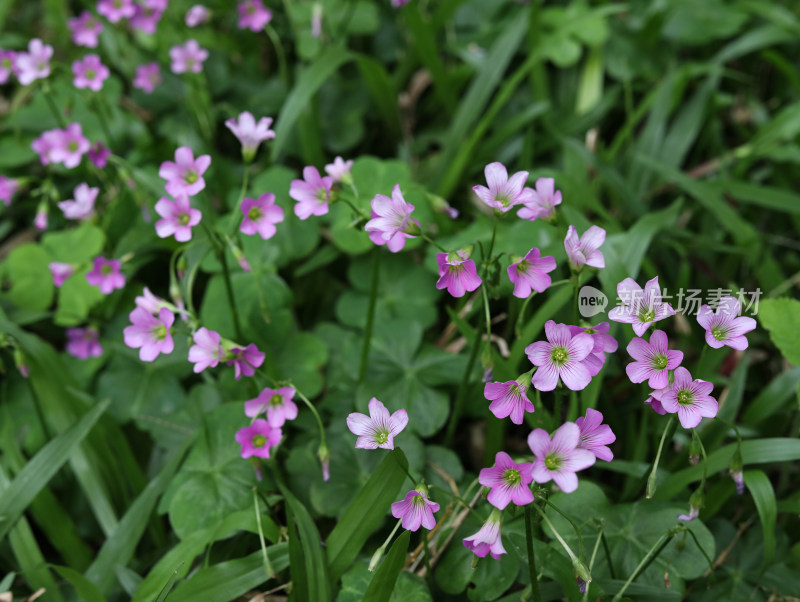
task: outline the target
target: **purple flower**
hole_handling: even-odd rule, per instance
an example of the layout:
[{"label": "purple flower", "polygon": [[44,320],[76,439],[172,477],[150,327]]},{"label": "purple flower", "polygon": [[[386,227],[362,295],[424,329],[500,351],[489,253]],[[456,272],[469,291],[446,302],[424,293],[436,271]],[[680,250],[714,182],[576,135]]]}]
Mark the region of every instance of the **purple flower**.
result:
[{"label": "purple flower", "polygon": [[501,555],[507,553],[503,546],[501,536],[502,514],[499,510],[493,509],[489,517],[478,532],[461,540],[463,544],[478,557],[483,558],[490,554],[494,560],[499,560]]},{"label": "purple flower", "polygon": [[579,240],[576,228],[570,225],[564,242],[569,261],[572,267],[576,270],[580,271],[586,265],[597,268],[605,268],[605,263],[604,256],[598,249],[604,243],[606,236],[606,230],[597,226],[591,226]]},{"label": "purple flower", "polygon": [[79,17],[69,19],[68,24],[71,31],[71,36],[73,41],[76,45],[95,49],[98,45],[98,36],[104,29],[103,24],[88,11],[84,10]]},{"label": "purple flower", "polygon": [[72,69],[74,77],[73,82],[76,88],[81,89],[87,88],[96,92],[102,89],[104,81],[109,77],[110,73],[109,68],[102,64],[99,56],[95,54],[88,54],[83,59],[72,62]]},{"label": "purple flower", "polygon": [[275,195],[271,193],[264,193],[255,200],[251,198],[244,198],[242,202],[241,208],[244,218],[239,229],[243,234],[252,235],[258,233],[261,238],[265,240],[270,239],[277,231],[275,224],[283,222],[284,218],[284,210],[279,206],[275,204]]},{"label": "purple flower", "polygon": [[592,452],[598,459],[610,462],[613,458],[613,454],[607,446],[615,441],[616,437],[608,425],[602,424],[603,418],[602,412],[589,408],[586,413],[586,416],[577,418],[576,423],[580,431],[580,436],[578,447]]},{"label": "purple flower", "polygon": [[198,225],[202,216],[200,210],[191,208],[188,196],[178,195],[173,201],[165,197],[160,198],[155,207],[155,212],[163,218],[155,222],[155,229],[158,236],[163,239],[173,234],[177,242],[186,242],[192,239],[192,227]]},{"label": "purple flower", "polygon": [[197,41],[193,39],[189,39],[182,45],[176,45],[170,48],[169,54],[171,61],[171,71],[176,74],[180,74],[189,72],[194,73],[199,73],[202,71],[203,63],[209,56],[208,51],[200,47]]},{"label": "purple flower", "polygon": [[512,502],[518,506],[523,506],[533,501],[534,497],[529,486],[533,479],[532,472],[533,464],[529,463],[516,464],[506,452],[497,452],[494,467],[481,469],[479,476],[479,484],[491,488],[487,498],[490,504],[502,510]]},{"label": "purple flower", "polygon": [[282,387],[278,389],[264,388],[257,398],[245,402],[245,414],[249,417],[255,417],[266,411],[267,419],[270,424],[275,427],[281,427],[288,420],[294,420],[298,414],[298,409],[296,404],[292,400],[296,392],[294,388],[290,387]]},{"label": "purple flower", "polygon": [[175,150],[175,162],[165,161],[160,165],[159,176],[167,181],[166,190],[170,195],[176,198],[181,195],[194,196],[205,188],[205,182],[202,176],[211,164],[211,159],[209,155],[202,155],[195,159],[191,148],[187,146],[182,146]]},{"label": "purple flower", "polygon": [[508,266],[507,271],[510,280],[515,286],[513,293],[516,297],[524,299],[530,296],[532,290],[541,293],[551,285],[551,278],[546,274],[556,269],[556,262],[552,256],[540,257],[540,250],[533,247],[522,259]]},{"label": "purple flower", "polygon": [[633,338],[626,349],[635,361],[626,365],[626,372],[632,383],[640,383],[648,379],[648,385],[654,389],[665,388],[669,383],[669,371],[678,367],[683,359],[683,352],[668,349],[668,337],[662,330],[654,330],[648,342],[641,338]]},{"label": "purple flower", "polygon": [[101,293],[108,296],[113,290],[124,288],[126,280],[125,276],[120,273],[121,261],[114,259],[108,260],[102,257],[96,257],[93,261],[93,269],[86,274],[86,280],[90,285],[98,287]]},{"label": "purple flower", "polygon": [[618,347],[617,341],[608,334],[610,327],[609,322],[603,322],[591,327],[569,326],[570,331],[573,336],[582,333],[590,334],[594,342],[594,347],[589,355],[582,361],[592,377],[597,376],[604,365],[607,353],[612,353],[616,351]]},{"label": "purple flower", "polygon": [[238,5],[239,18],[238,25],[238,29],[249,29],[254,32],[262,31],[271,20],[272,12],[265,8],[261,0],[245,0]]},{"label": "purple flower", "polygon": [[252,161],[261,142],[275,137],[275,133],[270,127],[273,120],[269,117],[262,117],[256,122],[254,117],[249,111],[243,111],[236,119],[232,118],[225,121],[226,127],[235,135],[242,145],[242,153],[246,162]]},{"label": "purple flower", "polygon": [[657,276],[645,283],[644,291],[632,278],[627,278],[618,284],[617,290],[619,298],[623,305],[615,307],[609,311],[609,319],[618,322],[631,324],[636,335],[641,337],[651,324],[664,319],[675,314],[675,310],[667,303],[662,303],[662,297]]},{"label": "purple flower", "polygon": [[28,52],[20,52],[15,55],[14,70],[20,84],[27,86],[37,79],[45,78],[49,76],[50,72],[50,60],[53,54],[53,47],[43,43],[39,38],[35,38],[29,41],[28,48]]},{"label": "purple flower", "polygon": [[84,329],[80,328],[70,328],[66,330],[67,342],[65,347],[68,354],[79,359],[84,360],[94,357],[98,357],[102,355],[103,349],[99,342],[99,335],[96,329],[89,327]]},{"label": "purple flower", "polygon": [[15,179],[0,175],[0,201],[2,201],[4,205],[9,206],[14,195],[19,188],[19,184]]},{"label": "purple flower", "polygon": [[136,6],[136,11],[130,22],[131,27],[147,34],[155,34],[157,26],[163,14],[164,10],[161,6],[160,0],[145,0]]},{"label": "purple flower", "polygon": [[661,403],[661,399],[664,394],[671,388],[669,386],[664,388],[652,391],[651,390],[650,396],[646,399],[644,403],[650,406],[652,410],[660,415],[664,415],[667,413],[664,409]]},{"label": "purple flower", "polygon": [[535,412],[533,404],[526,395],[527,386],[515,380],[511,381],[487,383],[484,388],[484,397],[492,402],[489,407],[490,411],[499,419],[510,417],[512,422],[516,424],[522,424],[525,412]]},{"label": "purple flower", "polygon": [[255,344],[250,343],[247,347],[236,346],[230,349],[233,358],[225,363],[229,366],[234,366],[236,380],[240,380],[241,376],[250,377],[254,375],[256,368],[260,367],[263,363],[265,358],[265,354],[259,351]]},{"label": "purple flower", "polygon": [[251,457],[270,458],[270,449],[278,444],[282,437],[282,432],[280,428],[276,428],[263,419],[257,419],[249,426],[238,430],[235,436],[237,442],[242,446],[241,455],[244,459]]},{"label": "purple flower", "polygon": [[525,351],[532,364],[538,368],[532,380],[533,386],[541,391],[552,391],[556,386],[560,377],[566,387],[575,391],[584,389],[591,380],[591,374],[583,361],[592,351],[595,344],[591,335],[584,333],[577,334],[573,336],[568,326],[564,324],[557,324],[552,320],[548,320],[545,325],[545,333],[548,341],[538,341],[528,346]]},{"label": "purple flower", "polygon": [[488,186],[476,185],[473,190],[480,200],[490,207],[503,212],[509,211],[513,206],[530,202],[533,198],[533,191],[525,186],[529,174],[526,170],[518,172],[509,178],[506,168],[502,163],[494,162],[485,166],[485,175]]},{"label": "purple flower", "polygon": [[48,151],[49,160],[55,163],[62,163],[66,168],[71,169],[77,167],[80,163],[83,156],[89,149],[91,145],[88,139],[83,136],[81,123],[72,123],[64,130],[51,130],[52,134],[44,133],[49,135],[47,142],[53,145]]},{"label": "purple flower", "polygon": [[210,14],[208,9],[202,5],[193,5],[185,15],[185,24],[191,28],[195,27],[207,21]]},{"label": "purple flower", "polygon": [[702,305],[698,312],[697,319],[700,325],[706,330],[705,337],[707,344],[713,348],[717,349],[727,345],[736,350],[745,350],[748,346],[748,342],[744,334],[756,329],[756,322],[753,318],[740,316],[741,305],[739,300],[731,296],[725,296],[720,299],[715,313],[708,305]]},{"label": "purple flower", "polygon": [[478,276],[476,266],[466,250],[463,249],[448,253],[437,253],[437,260],[439,271],[439,278],[435,287],[440,290],[446,288],[453,297],[462,297],[467,291],[471,292],[477,289],[482,283],[482,279]]},{"label": "purple flower", "polygon": [[551,438],[549,434],[542,429],[537,429],[531,432],[528,438],[528,445],[536,458],[533,464],[533,480],[538,483],[546,483],[552,479],[559,488],[566,493],[570,493],[576,490],[578,486],[576,472],[592,466],[596,460],[595,454],[588,450],[579,447],[580,441],[580,429],[576,423],[568,422],[557,429]]},{"label": "purple flower", "polygon": [[397,183],[393,188],[391,198],[377,193],[371,201],[371,219],[365,224],[365,229],[369,234],[370,240],[377,245],[382,245],[386,244],[391,252],[398,252],[404,247],[406,238],[415,238],[413,232],[419,232],[419,223],[410,217],[415,207],[406,202]]},{"label": "purple flower", "polygon": [[743,473],[741,469],[737,470],[731,470],[730,473],[731,477],[735,484],[737,494],[742,495],[744,491],[744,482]]},{"label": "purple flower", "polygon": [[35,228],[40,231],[47,229],[48,223],[48,210],[47,205],[43,202],[38,206],[33,223]]},{"label": "purple flower", "polygon": [[158,317],[154,316],[142,308],[136,307],[130,314],[131,325],[126,327],[123,331],[125,344],[131,348],[140,348],[139,355],[141,360],[147,362],[154,361],[160,353],[169,354],[174,350],[174,343],[170,331],[175,319],[174,313],[164,306],[159,312]]},{"label": "purple flower", "polygon": [[674,381],[672,387],[661,396],[660,401],[664,410],[669,413],[677,413],[681,425],[685,428],[694,428],[700,423],[703,417],[713,418],[718,413],[718,402],[709,395],[713,389],[713,385],[709,382],[698,379],[693,380],[688,370],[683,367],[678,367],[674,373]]},{"label": "purple flower", "polygon": [[132,0],[99,0],[96,11],[112,23],[116,23],[123,19],[134,17],[136,7]]},{"label": "purple flower", "polygon": [[342,181],[346,175],[350,174],[353,164],[352,160],[345,161],[341,156],[337,156],[332,163],[325,166],[326,173],[336,182]]},{"label": "purple flower", "polygon": [[405,409],[399,409],[390,415],[388,410],[382,402],[373,397],[368,403],[369,417],[360,413],[352,413],[347,416],[347,428],[354,434],[358,436],[355,446],[358,449],[394,449],[394,439],[406,426],[408,422],[408,416]]},{"label": "purple flower", "polygon": [[224,350],[221,344],[221,337],[217,332],[209,330],[205,327],[201,327],[194,333],[193,338],[194,344],[189,348],[188,360],[194,364],[193,369],[194,373],[199,373],[210,367],[216,367],[222,359],[224,355]]},{"label": "purple flower", "polygon": [[678,514],[676,518],[681,521],[690,522],[699,516],[699,512],[700,508],[690,505],[690,510],[689,514]]},{"label": "purple flower", "polygon": [[427,529],[433,529],[436,524],[433,513],[438,511],[440,507],[437,503],[430,501],[424,491],[412,490],[408,492],[403,500],[391,504],[391,511],[393,516],[398,519],[402,518],[402,527],[410,531],[417,531],[421,526]]},{"label": "purple flower", "polygon": [[137,66],[133,82],[133,86],[143,91],[148,94],[152,93],[156,87],[162,83],[162,78],[159,64],[156,62],[145,64]]},{"label": "purple flower", "polygon": [[303,180],[296,179],[291,181],[289,196],[297,202],[293,210],[299,219],[304,220],[312,215],[319,216],[327,214],[329,210],[330,191],[334,180],[329,176],[321,177],[317,169],[312,166],[308,166],[303,169]]},{"label": "purple flower", "polygon": [[89,160],[99,169],[103,169],[107,164],[108,158],[111,154],[111,152],[102,142],[98,141],[91,146],[88,152]]},{"label": "purple flower", "polygon": [[9,79],[14,72],[16,62],[17,52],[10,50],[0,50],[0,84],[4,84],[8,82]]},{"label": "purple flower", "polygon": [[58,206],[62,211],[66,219],[85,220],[93,216],[95,212],[95,204],[96,198],[99,192],[99,188],[89,187],[87,183],[80,183],[74,190],[74,200],[70,199],[66,201],[59,202]]},{"label": "purple flower", "polygon": [[531,200],[527,202],[517,213],[518,217],[532,221],[539,219],[549,219],[553,217],[555,213],[555,206],[561,204],[562,200],[561,192],[554,189],[554,178],[539,178],[536,182],[534,191]]},{"label": "purple flower", "polygon": [[53,280],[54,287],[60,288],[66,280],[68,278],[74,273],[74,269],[72,265],[68,263],[55,262],[51,262],[48,267],[49,267]]}]

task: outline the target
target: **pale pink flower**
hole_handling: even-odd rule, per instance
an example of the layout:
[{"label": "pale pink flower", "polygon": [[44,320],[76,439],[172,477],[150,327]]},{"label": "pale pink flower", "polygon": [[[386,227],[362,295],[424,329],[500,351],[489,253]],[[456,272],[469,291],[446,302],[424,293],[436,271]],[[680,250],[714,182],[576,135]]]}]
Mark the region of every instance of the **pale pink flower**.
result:
[{"label": "pale pink flower", "polygon": [[86,280],[90,285],[98,287],[101,293],[108,295],[116,289],[124,288],[126,281],[125,276],[120,273],[121,261],[114,259],[108,260],[102,257],[96,257],[93,261],[93,269],[86,274]]},{"label": "pale pink flower", "polygon": [[506,168],[502,163],[494,162],[485,166],[485,175],[488,186],[476,185],[473,190],[480,200],[490,207],[503,212],[507,212],[514,206],[531,202],[533,198],[533,191],[525,186],[529,174],[526,170],[518,172],[509,178]]},{"label": "pale pink flower", "polygon": [[153,315],[157,315],[162,307],[168,306],[165,300],[153,294],[148,287],[144,287],[142,296],[137,296],[135,299],[135,305],[144,309]]},{"label": "pale pink flower", "polygon": [[298,218],[304,220],[312,215],[319,216],[327,214],[329,210],[330,192],[334,180],[329,176],[322,177],[314,166],[308,166],[303,169],[303,180],[296,179],[291,181],[289,196],[297,202],[293,209]]},{"label": "pale pink flower", "polygon": [[575,227],[570,225],[564,242],[567,255],[570,263],[573,268],[579,271],[583,269],[584,265],[597,268],[605,268],[605,263],[604,256],[598,249],[605,242],[606,232],[604,229],[597,226],[592,226],[579,238]]},{"label": "pale pink flower", "polygon": [[648,385],[654,389],[665,388],[669,383],[669,371],[673,370],[679,366],[683,358],[683,352],[668,349],[668,337],[663,331],[654,330],[648,342],[641,338],[633,338],[626,349],[635,361],[626,365],[626,372],[632,383],[640,383],[648,379]]},{"label": "pale pink flower", "polygon": [[174,344],[170,330],[175,320],[175,314],[166,307],[160,309],[158,316],[154,316],[142,308],[136,307],[130,314],[131,325],[126,327],[123,331],[125,344],[131,348],[139,348],[139,355],[141,360],[147,362],[154,361],[159,354],[170,354],[174,349]]},{"label": "pale pink flower", "polygon": [[31,144],[31,149],[38,154],[42,165],[47,165],[54,161],[52,157],[54,149],[61,143],[62,130],[57,129],[52,129],[43,132],[40,136],[33,140]]},{"label": "pale pink flower", "polygon": [[140,65],[136,69],[135,77],[133,81],[133,86],[143,91],[148,94],[152,93],[156,87],[163,82],[159,64],[156,62]]},{"label": "pale pink flower", "polygon": [[245,402],[245,415],[252,418],[266,412],[268,422],[275,427],[281,427],[288,420],[294,420],[298,414],[298,409],[296,404],[292,400],[296,392],[295,388],[289,387],[283,387],[276,389],[264,388],[256,398]]},{"label": "pale pink flower", "polygon": [[250,343],[247,347],[235,346],[230,349],[233,358],[225,363],[229,366],[234,366],[235,379],[239,381],[242,376],[249,377],[255,375],[255,369],[259,367],[263,364],[266,355],[258,349],[255,344]]},{"label": "pale pink flower", "polygon": [[189,198],[184,195],[178,195],[174,201],[162,196],[155,206],[155,212],[163,218],[155,222],[155,229],[158,236],[164,238],[174,235],[176,242],[186,242],[192,239],[192,227],[200,223],[202,215],[200,210],[191,208]]},{"label": "pale pink flower", "polygon": [[702,305],[698,312],[697,319],[699,324],[706,330],[705,339],[708,345],[716,349],[726,346],[736,350],[745,350],[748,346],[748,341],[744,335],[756,328],[756,322],[753,318],[740,316],[741,308],[740,300],[731,296],[725,296],[720,299],[715,313],[708,305]]},{"label": "pale pink flower", "polygon": [[272,12],[265,8],[261,0],[244,0],[238,4],[239,19],[238,24],[239,29],[249,29],[255,32],[262,31],[272,18]]},{"label": "pale pink flower", "polygon": [[101,21],[93,16],[89,11],[84,10],[79,17],[69,19],[68,24],[71,31],[71,36],[73,41],[76,45],[95,49],[98,45],[98,36],[103,31],[104,27]]},{"label": "pale pink flower", "polygon": [[534,497],[529,485],[533,479],[532,473],[533,465],[529,463],[516,464],[506,452],[497,452],[494,467],[482,469],[479,474],[479,484],[491,488],[487,498],[490,504],[502,510],[512,502],[519,507],[533,502]]},{"label": "pale pink flower", "polygon": [[275,195],[271,193],[266,193],[259,196],[257,200],[250,198],[244,198],[241,207],[244,218],[239,229],[243,234],[252,235],[258,233],[261,238],[266,240],[274,236],[277,230],[275,224],[283,222],[284,218],[284,210],[279,206],[275,204]]},{"label": "pale pink flower", "polygon": [[434,528],[436,523],[433,513],[438,511],[440,507],[438,503],[433,502],[427,498],[427,492],[420,490],[412,490],[408,492],[403,500],[391,504],[391,511],[394,518],[402,519],[401,526],[410,531],[417,531],[421,526],[429,530]]},{"label": "pale pink flower", "polygon": [[678,367],[674,373],[674,381],[670,389],[661,395],[660,400],[663,409],[668,413],[677,413],[681,425],[685,428],[695,428],[701,421],[703,417],[712,418],[716,416],[719,408],[718,403],[710,394],[713,389],[712,383],[698,379],[693,380],[688,370],[683,367]]},{"label": "pale pink flower", "polygon": [[56,288],[60,288],[66,280],[68,278],[74,273],[74,268],[70,263],[55,262],[51,262],[48,266],[53,279],[53,283]]},{"label": "pale pink flower", "polygon": [[394,449],[394,438],[404,429],[408,422],[408,416],[405,409],[399,409],[391,415],[383,403],[373,397],[368,403],[369,416],[359,413],[350,413],[347,418],[347,426],[352,433],[358,436],[355,446],[358,449],[375,449],[379,448],[388,449]]},{"label": "pale pink flower", "polygon": [[502,543],[501,534],[502,514],[498,509],[494,509],[479,531],[471,536],[462,539],[462,544],[479,557],[483,558],[490,554],[494,560],[499,560],[502,554],[507,553]]},{"label": "pale pink flower", "polygon": [[20,52],[15,55],[14,70],[20,83],[25,86],[30,85],[34,80],[48,77],[50,73],[50,60],[53,54],[53,47],[43,43],[39,38],[33,38],[28,45],[28,52]]},{"label": "pale pink flower", "polygon": [[325,166],[326,173],[336,182],[342,181],[345,176],[350,173],[354,162],[350,160],[345,161],[341,156],[337,156],[332,163]]},{"label": "pale pink flower", "polygon": [[536,458],[533,464],[532,476],[534,481],[541,484],[553,480],[558,487],[567,494],[576,490],[578,486],[578,479],[575,473],[593,465],[596,460],[595,454],[588,450],[580,447],[580,429],[576,423],[567,422],[557,429],[551,438],[549,434],[542,429],[536,429],[529,434],[528,441],[529,447]]},{"label": "pale pink flower", "polygon": [[62,163],[66,168],[71,169],[77,167],[80,163],[83,156],[90,149],[91,145],[88,139],[83,136],[81,123],[70,123],[65,130],[56,130],[56,134],[53,137],[54,146],[50,149],[49,154],[50,160],[55,163]]},{"label": "pale pink flower", "polygon": [[195,159],[191,147],[183,146],[175,150],[175,162],[166,161],[161,164],[159,174],[161,178],[167,180],[165,188],[170,195],[176,198],[181,195],[194,196],[205,188],[205,182],[202,176],[211,164],[211,157],[207,155],[201,155]]},{"label": "pale pink flower", "polygon": [[98,13],[105,17],[110,23],[117,23],[123,19],[127,19],[133,17],[137,8],[132,0],[100,0],[97,4],[97,9]]},{"label": "pale pink flower", "polygon": [[609,310],[609,319],[614,321],[631,324],[636,335],[641,337],[651,324],[664,319],[675,314],[675,310],[667,303],[663,303],[657,276],[645,283],[644,291],[632,278],[627,278],[618,284],[617,293],[622,304]]},{"label": "pale pink flower", "polygon": [[270,127],[273,120],[269,117],[263,117],[256,121],[251,112],[243,111],[236,119],[232,118],[225,121],[226,127],[235,135],[242,145],[242,153],[246,162],[252,161],[261,142],[275,137],[275,133]]},{"label": "pale pink flower", "polygon": [[45,202],[39,204],[33,223],[35,228],[40,231],[46,230],[48,226],[48,208]]},{"label": "pale pink flower", "polygon": [[533,221],[537,219],[549,219],[553,217],[555,213],[555,206],[561,204],[562,200],[561,192],[555,190],[553,178],[538,178],[535,184],[535,190],[531,196],[531,199],[518,211],[517,216],[523,219]]},{"label": "pale pink flower", "polygon": [[573,335],[566,324],[557,324],[552,320],[548,320],[545,324],[545,333],[548,340],[536,342],[528,346],[525,351],[532,364],[538,368],[532,380],[533,386],[541,391],[552,391],[556,386],[560,377],[566,387],[575,391],[584,389],[591,380],[591,374],[583,361],[592,351],[594,347],[594,341],[590,334],[582,333]]},{"label": "pale pink flower", "polygon": [[616,440],[616,437],[609,425],[602,424],[603,418],[603,414],[595,409],[587,409],[585,417],[581,417],[577,418],[576,423],[580,430],[580,436],[578,447],[592,452],[598,459],[610,462],[613,458],[613,454],[608,446]]},{"label": "pale pink flower", "polygon": [[155,34],[157,26],[163,14],[164,10],[161,6],[160,0],[144,0],[136,5],[136,11],[130,22],[131,27],[147,34]]},{"label": "pale pink flower", "polygon": [[439,278],[435,287],[440,290],[446,288],[453,297],[462,297],[465,293],[476,290],[482,284],[482,279],[478,276],[475,262],[470,258],[466,250],[463,249],[448,253],[438,253],[436,257],[439,268]]},{"label": "pale pink flower", "polygon": [[109,77],[110,73],[109,68],[102,64],[99,56],[95,54],[91,54],[84,56],[81,60],[72,62],[72,69],[74,77],[73,82],[76,88],[81,89],[87,88],[96,92],[102,89],[104,81]]},{"label": "pale pink flower", "polygon": [[170,49],[169,54],[171,61],[171,71],[176,74],[181,74],[189,72],[194,73],[201,73],[203,66],[203,62],[207,59],[209,55],[208,51],[200,47],[197,41],[193,39],[189,39],[182,45],[175,45]]},{"label": "pale pink flower", "polygon": [[99,334],[95,328],[88,327],[86,328],[70,328],[66,330],[67,342],[65,348],[68,354],[79,359],[84,360],[94,357],[100,357],[103,352],[103,348],[99,342]]},{"label": "pale pink flower", "polygon": [[75,200],[71,199],[57,203],[58,207],[63,211],[65,219],[84,220],[91,218],[95,212],[95,204],[97,196],[99,192],[99,188],[89,187],[87,183],[81,183],[75,188],[73,195]]},{"label": "pale pink flower", "polygon": [[365,228],[372,242],[378,245],[386,244],[391,252],[398,252],[404,247],[406,238],[415,238],[414,233],[420,232],[420,227],[418,222],[410,217],[415,207],[406,202],[398,185],[394,185],[391,198],[380,194],[375,195],[371,202],[371,219],[366,223]]},{"label": "pale pink flower", "polygon": [[209,10],[204,5],[193,5],[185,15],[185,23],[187,26],[192,28],[208,21],[210,14]]},{"label": "pale pink flower", "polygon": [[540,294],[551,285],[551,279],[548,273],[556,269],[555,259],[551,256],[540,257],[540,250],[534,247],[521,259],[517,262],[513,263],[506,269],[510,280],[515,286],[513,295],[523,299],[528,298],[533,290]]},{"label": "pale pink flower", "polygon": [[523,423],[524,415],[527,412],[533,413],[535,410],[533,404],[527,397],[527,386],[515,380],[510,381],[486,383],[484,389],[484,397],[491,402],[489,409],[499,420],[510,416],[512,422],[519,425]]},{"label": "pale pink flower", "polygon": [[607,353],[612,353],[616,351],[618,347],[617,341],[609,335],[610,325],[608,322],[603,322],[594,326],[584,327],[569,325],[570,332],[573,336],[584,332],[591,335],[594,342],[594,346],[591,352],[583,361],[589,372],[592,377],[597,376],[605,363]]},{"label": "pale pink flower", "polygon": [[0,201],[2,201],[5,206],[9,206],[14,195],[19,188],[19,184],[15,179],[0,175]]},{"label": "pale pink flower", "polygon": [[10,50],[0,50],[0,84],[6,84],[8,81],[13,73],[14,75],[17,52]]},{"label": "pale pink flower", "polygon": [[224,356],[224,351],[219,333],[209,330],[205,327],[201,327],[194,333],[193,338],[194,344],[189,348],[188,360],[194,364],[193,369],[194,373],[199,373],[210,367],[212,368],[217,366]]}]

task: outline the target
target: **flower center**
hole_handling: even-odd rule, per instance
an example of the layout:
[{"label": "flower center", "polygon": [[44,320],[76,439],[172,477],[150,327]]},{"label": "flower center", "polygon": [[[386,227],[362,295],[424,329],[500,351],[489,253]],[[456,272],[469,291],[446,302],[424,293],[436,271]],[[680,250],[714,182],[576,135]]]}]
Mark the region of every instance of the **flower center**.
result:
[{"label": "flower center", "polygon": [[8,58],[6,58],[2,60],[2,65],[4,69],[10,69],[11,67],[11,60]]},{"label": "flower center", "polygon": [[661,354],[657,354],[652,357],[651,362],[652,367],[657,370],[663,370],[667,367],[668,359],[666,355]]},{"label": "flower center", "polygon": [[688,405],[693,402],[694,396],[691,391],[685,389],[681,389],[677,394],[677,400],[679,404],[684,405]]},{"label": "flower center", "polygon": [[518,485],[521,481],[521,477],[519,471],[515,469],[507,469],[503,474],[503,479],[507,485],[512,486]]},{"label": "flower center", "polygon": [[253,447],[260,448],[266,446],[267,441],[264,435],[259,434],[252,437],[252,443]]},{"label": "flower center", "polygon": [[510,386],[509,390],[509,394],[515,397],[520,397],[522,394],[519,385],[515,384]]},{"label": "flower center", "polygon": [[381,430],[376,434],[375,439],[376,443],[380,444],[379,445],[383,444],[387,442],[389,437],[389,432],[385,430]]},{"label": "flower center", "polygon": [[167,327],[161,324],[153,328],[153,336],[158,340],[163,340],[167,337],[168,333]]},{"label": "flower center", "polygon": [[190,70],[194,67],[195,63],[195,59],[191,58],[187,58],[186,61],[187,66]]},{"label": "flower center", "polygon": [[102,266],[100,270],[102,275],[109,275],[111,274],[113,270],[111,266],[106,264]]},{"label": "flower center", "polygon": [[566,363],[569,357],[568,350],[564,347],[558,346],[554,347],[551,353],[551,362],[557,366],[560,366]]},{"label": "flower center", "polygon": [[191,184],[195,183],[198,179],[199,177],[196,171],[194,170],[188,170],[184,176],[184,180],[187,184]]},{"label": "flower center", "polygon": [[507,193],[503,192],[504,193],[499,193],[495,196],[495,200],[499,202],[505,207],[509,205],[511,201],[511,200]]},{"label": "flower center", "polygon": [[317,191],[317,197],[320,201],[325,202],[327,202],[328,198],[328,193],[327,189],[323,187],[324,188],[319,188]]},{"label": "flower center", "polygon": [[114,0],[113,4],[114,8],[119,9],[121,8],[123,3],[122,0]]},{"label": "flower center", "polygon": [[425,503],[425,498],[421,495],[415,495],[412,501],[415,506],[425,506],[426,502]]},{"label": "flower center", "polygon": [[654,320],[655,316],[655,311],[652,307],[647,307],[641,309],[639,313],[639,318],[640,322],[650,322]]},{"label": "flower center", "polygon": [[67,146],[68,150],[72,152],[76,152],[78,149],[78,143],[75,141],[70,141]]},{"label": "flower center", "polygon": [[551,471],[556,471],[560,468],[562,461],[558,455],[551,453],[546,456],[544,462],[547,469]]},{"label": "flower center", "polygon": [[711,332],[715,339],[722,341],[726,339],[728,334],[726,329],[720,326],[712,327]]},{"label": "flower center", "polygon": [[278,407],[282,405],[283,403],[283,399],[281,395],[276,394],[271,397],[270,401],[270,405],[274,407]]},{"label": "flower center", "polygon": [[261,210],[257,207],[253,207],[249,210],[248,214],[248,218],[252,221],[257,221],[261,218],[262,214]]},{"label": "flower center", "polygon": [[181,213],[178,217],[178,222],[182,225],[186,225],[190,222],[190,217],[188,213]]},{"label": "flower center", "polygon": [[88,69],[85,74],[87,79],[93,80],[96,76],[96,71],[92,69]]},{"label": "flower center", "polygon": [[530,267],[530,262],[526,260],[522,259],[517,265],[517,272],[521,274],[523,274],[527,273]]}]

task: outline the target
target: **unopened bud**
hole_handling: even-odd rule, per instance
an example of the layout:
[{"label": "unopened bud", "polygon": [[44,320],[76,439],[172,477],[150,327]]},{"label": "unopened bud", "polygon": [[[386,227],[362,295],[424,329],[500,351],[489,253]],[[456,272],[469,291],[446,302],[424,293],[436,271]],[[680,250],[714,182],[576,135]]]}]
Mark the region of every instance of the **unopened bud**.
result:
[{"label": "unopened bud", "polygon": [[586,583],[590,583],[592,580],[590,572],[586,566],[583,561],[578,558],[574,558],[573,563],[573,568],[578,578],[582,579]]},{"label": "unopened bud", "polygon": [[368,568],[370,572],[374,571],[374,570],[380,561],[385,551],[385,546],[382,546],[374,553],[370,561]]}]

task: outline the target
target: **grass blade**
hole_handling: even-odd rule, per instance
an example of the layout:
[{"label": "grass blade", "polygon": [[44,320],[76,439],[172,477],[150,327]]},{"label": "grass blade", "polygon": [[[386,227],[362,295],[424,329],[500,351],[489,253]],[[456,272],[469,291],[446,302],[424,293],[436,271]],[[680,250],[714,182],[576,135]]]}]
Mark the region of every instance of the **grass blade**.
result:
[{"label": "grass blade", "polygon": [[776,547],[775,531],[777,515],[777,504],[774,490],[766,474],[760,470],[744,471],[745,484],[752,496],[762,524],[763,532],[763,564],[764,570],[770,566],[774,559]]},{"label": "grass blade", "polygon": [[411,533],[405,530],[392,545],[386,557],[376,571],[364,595],[363,602],[388,602],[393,591],[398,577],[404,565]]}]

